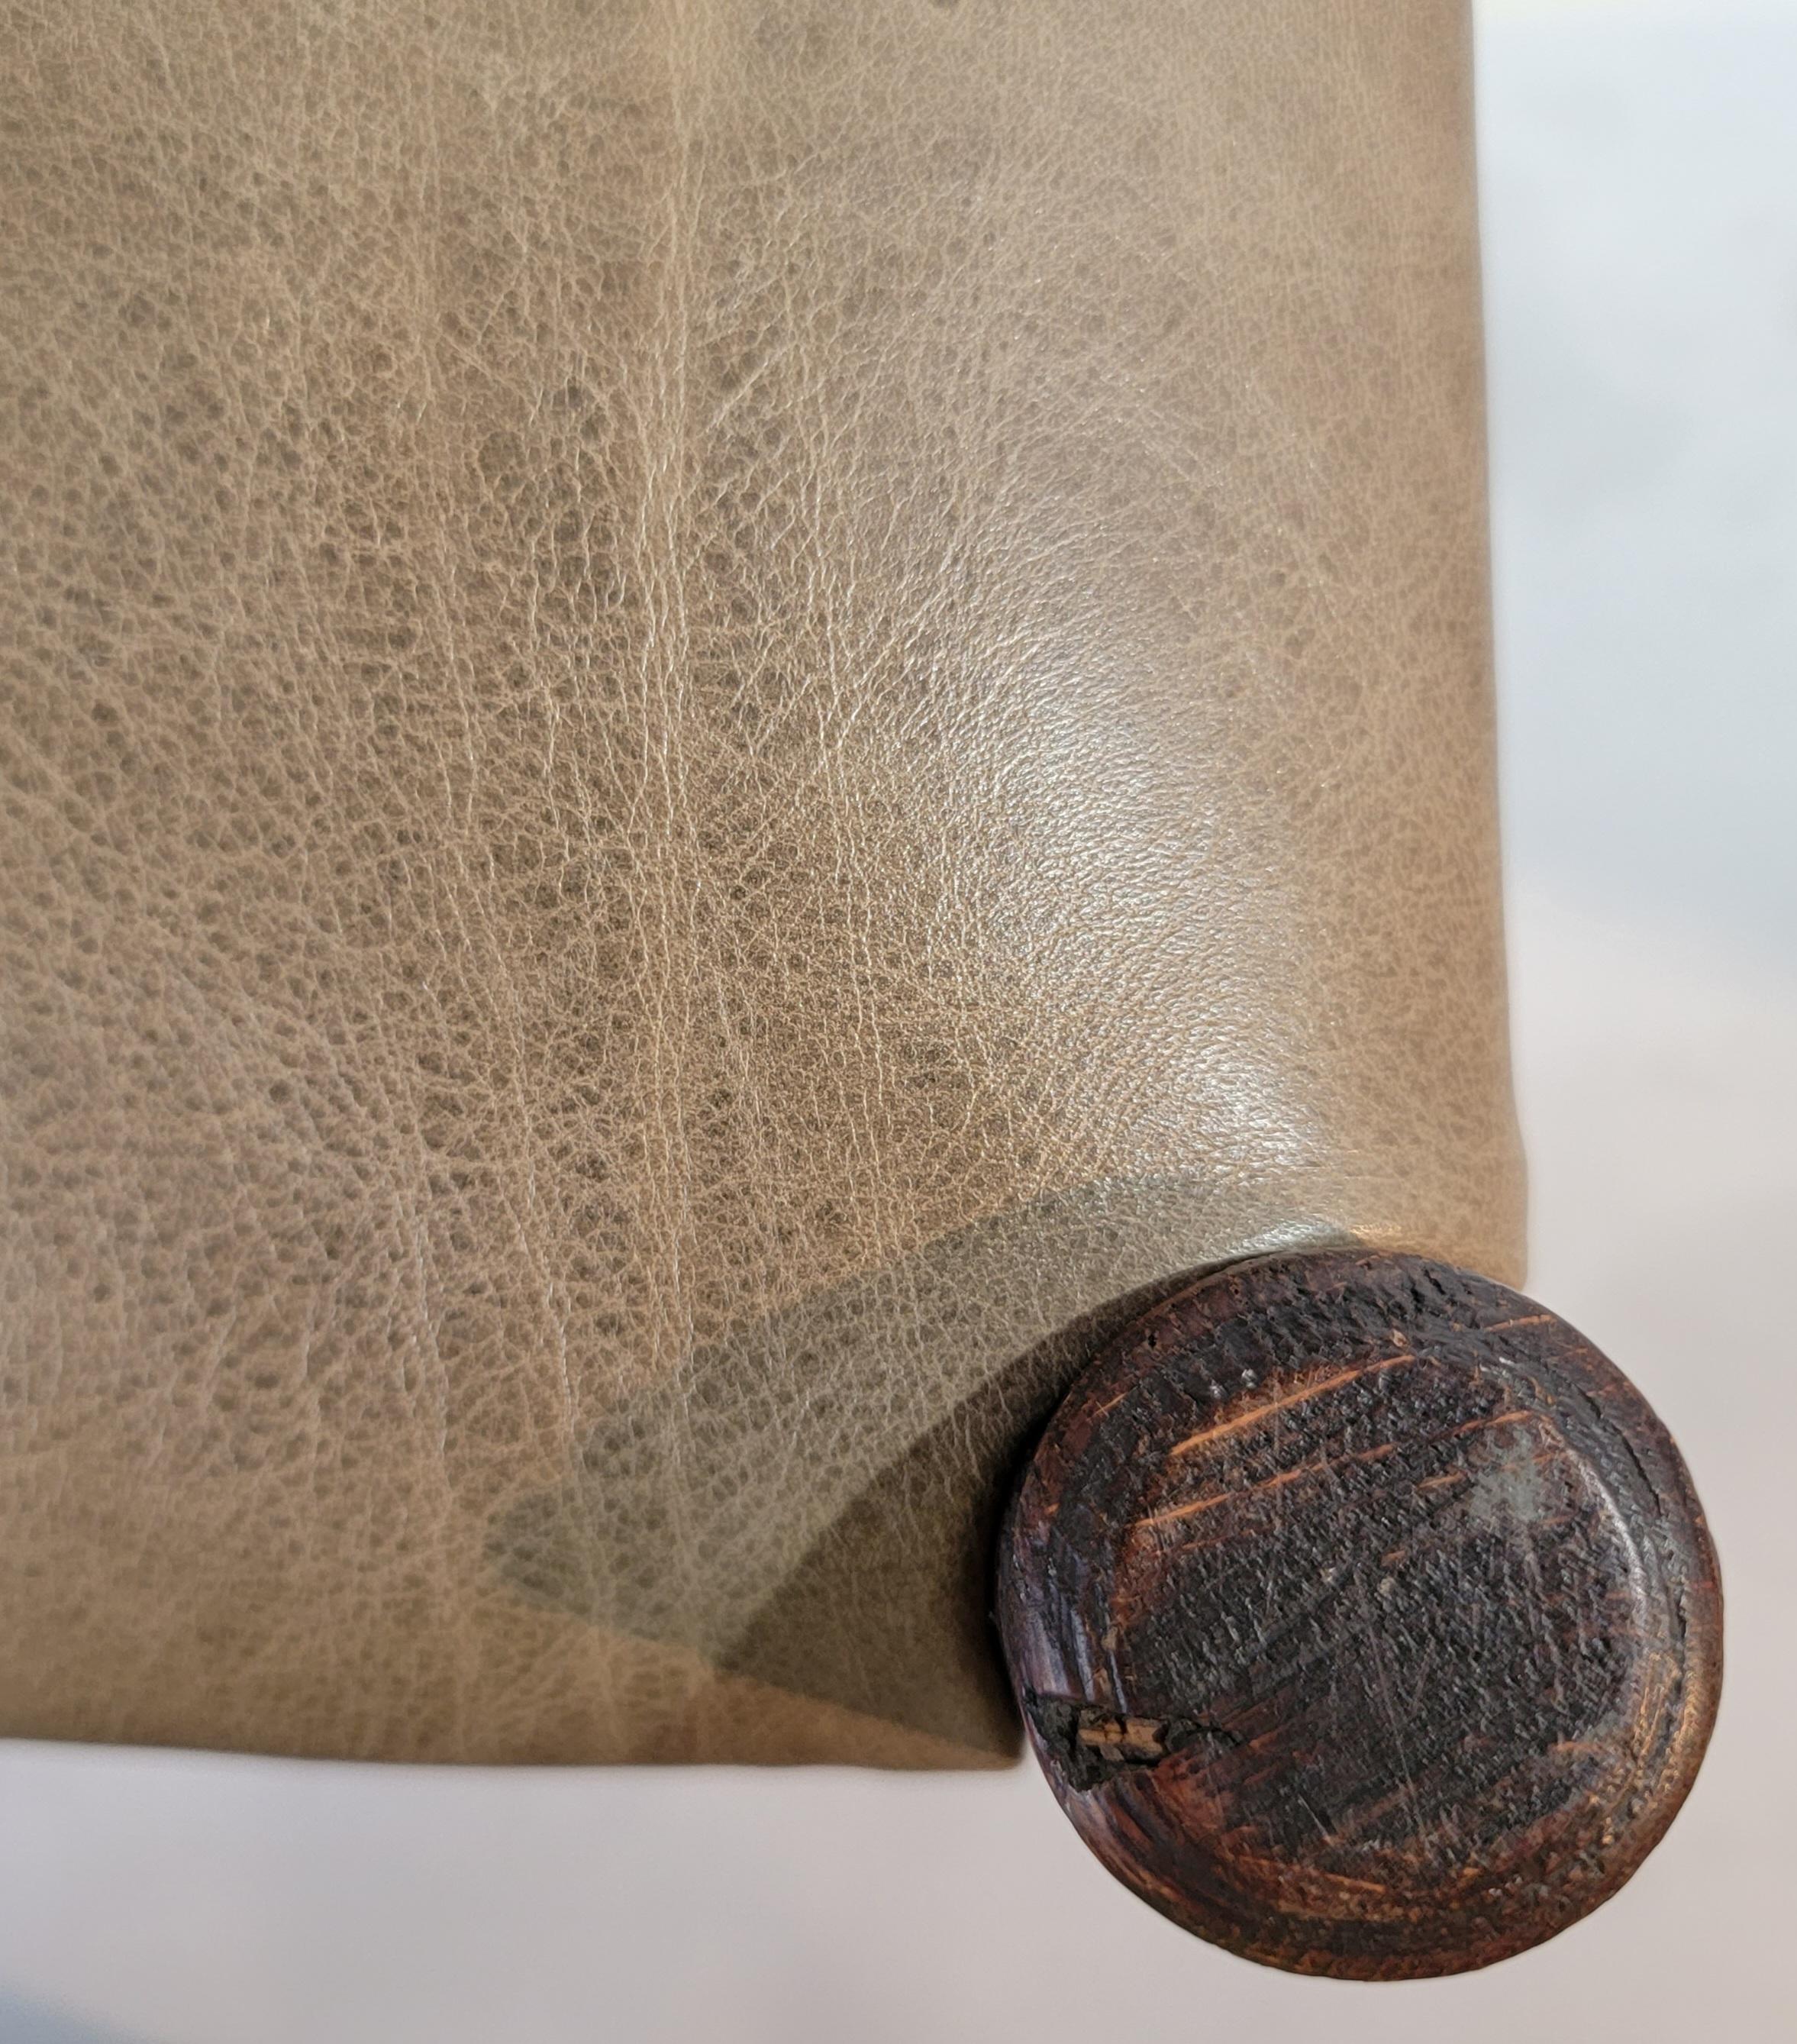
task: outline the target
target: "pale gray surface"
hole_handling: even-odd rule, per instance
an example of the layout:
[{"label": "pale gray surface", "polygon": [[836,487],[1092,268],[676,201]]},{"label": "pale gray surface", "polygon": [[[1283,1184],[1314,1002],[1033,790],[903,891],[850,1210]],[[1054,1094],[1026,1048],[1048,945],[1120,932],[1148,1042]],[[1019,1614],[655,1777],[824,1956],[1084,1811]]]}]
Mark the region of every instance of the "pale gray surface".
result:
[{"label": "pale gray surface", "polygon": [[1731,1669],[1713,1758],[1672,1838],[1620,1900],[1549,1947],[1483,1976],[1387,1991],[1276,1978],[1188,1942],[1124,1895],[1090,1862],[1032,1776],[908,1780],[831,1774],[412,1773],[174,1755],[0,1747],[0,1981],[3,2044],[559,2044],[716,2038],[721,2044],[1001,2044],[1062,2036],[1365,2039],[1789,2040],[1797,2031],[1787,1937],[1797,1787],[1785,1724],[1797,1684],[1787,1451],[1797,1415],[1788,1321],[1797,1096],[1797,20],[1789,9],[1649,10],[1492,9],[1482,52],[1499,543],[1520,1082],[1535,1175],[1535,1289],[1622,1359],[1681,1439],[1716,1525],[1730,1598]]},{"label": "pale gray surface", "polygon": [[1514,856],[1611,907],[1673,916],[1791,955],[1797,903],[1793,819],[1797,721],[1797,7],[1689,0],[1677,6],[1613,3],[1531,11],[1496,6],[1484,16],[1480,83],[1507,813]]}]

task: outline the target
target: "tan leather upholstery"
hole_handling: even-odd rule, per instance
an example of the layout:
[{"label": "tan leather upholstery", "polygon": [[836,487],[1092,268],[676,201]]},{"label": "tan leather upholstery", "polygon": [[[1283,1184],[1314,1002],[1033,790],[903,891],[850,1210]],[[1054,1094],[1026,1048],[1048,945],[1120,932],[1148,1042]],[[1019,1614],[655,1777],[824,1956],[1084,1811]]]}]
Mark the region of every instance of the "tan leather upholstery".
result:
[{"label": "tan leather upholstery", "polygon": [[985,1512],[1019,1439],[1121,1301],[1180,1272],[1270,1244],[1363,1237],[1518,1276],[1520,1189],[1507,1080],[1488,667],[1479,342],[1465,31],[1459,0],[68,0],[16,13],[5,43],[4,259],[4,1321],[0,1325],[0,1730],[378,1757],[497,1760],[827,1759],[980,1765],[1014,1746],[985,1619]]}]

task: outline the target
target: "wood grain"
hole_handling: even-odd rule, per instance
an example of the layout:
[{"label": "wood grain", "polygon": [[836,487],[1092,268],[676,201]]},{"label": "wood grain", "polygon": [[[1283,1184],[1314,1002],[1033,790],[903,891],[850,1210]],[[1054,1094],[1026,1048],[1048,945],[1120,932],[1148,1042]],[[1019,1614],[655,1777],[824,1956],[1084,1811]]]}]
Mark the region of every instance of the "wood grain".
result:
[{"label": "wood grain", "polygon": [[1376,1980],[1451,1973],[1493,1962],[1556,1934],[1615,1892],[1665,1831],[1693,1780],[1714,1719],[1721,1668],[1721,1608],[1714,1555],[1684,1465],[1664,1427],[1624,1377],[1565,1322],[1499,1284],[1415,1258],[1348,1251],[1273,1258],[1224,1270],[1156,1307],[1106,1350],[1058,1411],[1018,1486],[1001,1543],[997,1607],[1007,1660],[1035,1751],[1069,1817],[1108,1868],[1174,1921],[1240,1955],[1297,1972]]}]

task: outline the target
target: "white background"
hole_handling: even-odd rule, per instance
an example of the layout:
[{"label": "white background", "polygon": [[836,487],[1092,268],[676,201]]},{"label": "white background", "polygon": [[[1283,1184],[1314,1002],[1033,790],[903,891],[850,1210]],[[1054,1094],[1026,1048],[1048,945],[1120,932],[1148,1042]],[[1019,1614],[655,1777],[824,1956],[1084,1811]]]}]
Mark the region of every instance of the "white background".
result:
[{"label": "white background", "polygon": [[1797,1970],[1787,1958],[1797,1858],[1797,1596],[1791,1589],[1797,1043],[1797,9],[1622,0],[1494,1],[1481,13],[1481,90],[1502,684],[1519,1085],[1534,1174],[1533,1289],[1624,1363],[1681,1440],[1711,1513],[1729,1590],[1730,1673],[1711,1760],[1669,1839],[1620,1899],[1550,1946],[1481,1976],[1390,1989],[1302,1981],[1262,1973],[1184,1938],[1114,1886],[1083,1851],[1031,1770],[996,1777],[881,1778],[845,1773],[497,1773],[370,1769],[187,1755],[0,1746],[0,2038],[6,2044],[589,2044],[1037,2043],[1052,2038],[1431,2040],[1788,2042],[1797,2036]]}]

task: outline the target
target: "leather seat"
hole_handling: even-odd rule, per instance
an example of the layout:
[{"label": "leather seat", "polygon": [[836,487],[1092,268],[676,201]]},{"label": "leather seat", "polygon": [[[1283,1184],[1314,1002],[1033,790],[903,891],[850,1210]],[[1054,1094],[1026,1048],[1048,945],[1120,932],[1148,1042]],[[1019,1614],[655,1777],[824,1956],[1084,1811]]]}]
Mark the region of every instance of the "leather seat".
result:
[{"label": "leather seat", "polygon": [[1146,1288],[1272,1246],[1366,1242],[1517,1275],[1522,1200],[1507,1070],[1488,650],[1478,311],[1465,25],[1458,4],[749,4],[208,9],[71,2],[12,42],[6,451],[19,572],[6,596],[7,1262],[0,1727],[25,1734],[424,1760],[797,1760],[985,1765],[1016,1750],[983,1576],[997,1481],[1094,1341]]}]

